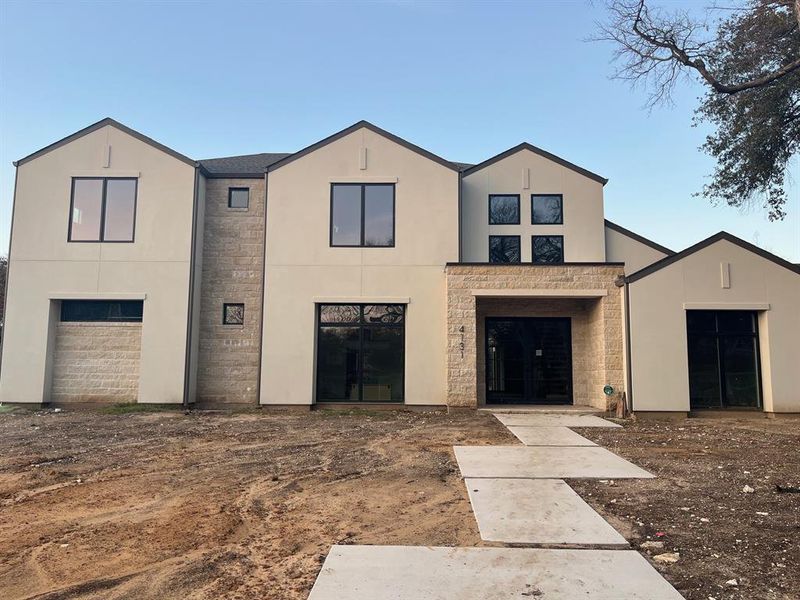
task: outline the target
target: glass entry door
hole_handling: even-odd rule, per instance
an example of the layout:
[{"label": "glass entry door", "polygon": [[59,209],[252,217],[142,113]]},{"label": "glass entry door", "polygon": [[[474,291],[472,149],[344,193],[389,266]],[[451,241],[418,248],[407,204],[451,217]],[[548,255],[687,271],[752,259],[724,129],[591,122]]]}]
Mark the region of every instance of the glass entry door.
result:
[{"label": "glass entry door", "polygon": [[486,319],[486,403],[572,404],[572,393],[571,326],[570,318],[508,318],[492,317]]},{"label": "glass entry door", "polygon": [[693,310],[687,312],[687,323],[690,399],[691,408],[757,408],[761,406],[757,320],[757,313],[749,311],[713,311]]}]

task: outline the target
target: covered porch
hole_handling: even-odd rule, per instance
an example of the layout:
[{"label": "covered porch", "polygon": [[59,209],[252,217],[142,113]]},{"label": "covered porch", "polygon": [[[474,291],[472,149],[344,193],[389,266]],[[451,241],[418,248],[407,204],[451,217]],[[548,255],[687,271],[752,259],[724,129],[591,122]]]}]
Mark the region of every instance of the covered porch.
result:
[{"label": "covered porch", "polygon": [[[448,306],[448,407],[523,406],[592,407],[606,411],[624,389],[622,291],[615,283],[623,268],[615,264],[570,264],[558,265],[504,264],[469,265],[455,264],[447,266]],[[615,391],[607,396],[603,390],[609,384]]]}]

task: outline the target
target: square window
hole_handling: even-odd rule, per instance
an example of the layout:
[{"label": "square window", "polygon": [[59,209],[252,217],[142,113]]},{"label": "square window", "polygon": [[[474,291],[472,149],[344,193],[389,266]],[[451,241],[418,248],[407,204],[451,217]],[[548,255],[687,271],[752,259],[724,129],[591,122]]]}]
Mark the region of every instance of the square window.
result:
[{"label": "square window", "polygon": [[229,188],[228,201],[228,208],[245,209],[249,208],[249,188]]},{"label": "square window", "polygon": [[134,242],[134,237],[138,180],[134,178],[101,178],[77,177],[72,179],[70,218],[68,237],[68,242]]},{"label": "square window", "polygon": [[331,199],[330,246],[335,247],[393,247],[395,243],[394,237],[395,217],[394,213],[395,203],[395,184],[332,184]]},{"label": "square window", "polygon": [[563,242],[563,236],[532,236],[532,262],[541,264],[552,263],[564,263]]},{"label": "square window", "polygon": [[223,303],[223,325],[244,325],[244,303]]},{"label": "square window", "polygon": [[520,245],[520,236],[489,236],[489,263],[517,263],[521,262]]},{"label": "square window", "polygon": [[532,224],[563,224],[563,195],[559,194],[549,194],[545,195],[532,195]]},{"label": "square window", "polygon": [[491,194],[489,197],[489,224],[520,224],[520,195],[499,195]]}]

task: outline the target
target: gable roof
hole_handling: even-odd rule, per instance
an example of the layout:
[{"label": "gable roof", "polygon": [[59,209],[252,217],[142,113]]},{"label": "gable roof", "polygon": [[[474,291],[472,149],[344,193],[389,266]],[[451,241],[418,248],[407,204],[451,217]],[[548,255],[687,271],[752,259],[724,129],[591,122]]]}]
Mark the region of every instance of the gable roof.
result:
[{"label": "gable roof", "polygon": [[197,165],[196,161],[126,126],[111,118],[107,117],[54,143],[47,146],[25,157],[13,162],[13,166],[17,167],[85,136],[106,126],[112,126],[121,131],[173,157],[194,167]]},{"label": "gable roof", "polygon": [[213,178],[230,177],[263,177],[269,166],[291,155],[290,153],[260,153],[254,154],[205,159],[199,161],[206,175]]},{"label": "gable roof", "polygon": [[608,182],[608,179],[587,170],[542,149],[525,142],[522,143],[507,150],[476,165],[470,167],[463,171],[463,175],[467,176],[517,153],[523,150],[527,150],[532,152],[604,185]]},{"label": "gable roof", "polygon": [[626,277],[626,282],[631,283],[648,276],[664,268],[712,245],[720,241],[726,241],[766,259],[795,273],[800,275],[800,267],[784,259],[727,232],[721,231],[708,238],[675,254],[664,258]]},{"label": "gable roof", "polygon": [[631,231],[605,218],[605,226],[617,232],[667,255],[673,255],[676,253],[668,248]]},{"label": "gable roof", "polygon": [[429,159],[457,172],[461,171],[459,166],[403,139],[366,121],[362,120],[342,130],[276,162],[267,167],[267,172],[271,172],[330,144],[360,129],[365,128],[402,146],[424,157]]}]

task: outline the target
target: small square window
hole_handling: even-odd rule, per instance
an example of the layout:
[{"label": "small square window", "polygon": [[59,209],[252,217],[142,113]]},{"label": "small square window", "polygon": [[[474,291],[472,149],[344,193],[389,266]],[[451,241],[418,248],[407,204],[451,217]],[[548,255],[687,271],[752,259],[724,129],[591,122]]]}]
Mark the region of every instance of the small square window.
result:
[{"label": "small square window", "polygon": [[517,263],[521,262],[520,245],[520,236],[489,236],[489,263]]},{"label": "small square window", "polygon": [[520,195],[507,195],[491,194],[489,197],[489,224],[520,224]]},{"label": "small square window", "polygon": [[244,303],[223,303],[223,325],[244,325]]},{"label": "small square window", "polygon": [[245,209],[249,208],[249,188],[229,188],[228,203],[228,208]]},{"label": "small square window", "polygon": [[532,224],[563,224],[563,196],[560,194],[548,194],[544,195],[532,195]]},{"label": "small square window", "polygon": [[563,236],[532,236],[532,262],[541,264],[548,263],[564,263],[563,240]]}]

